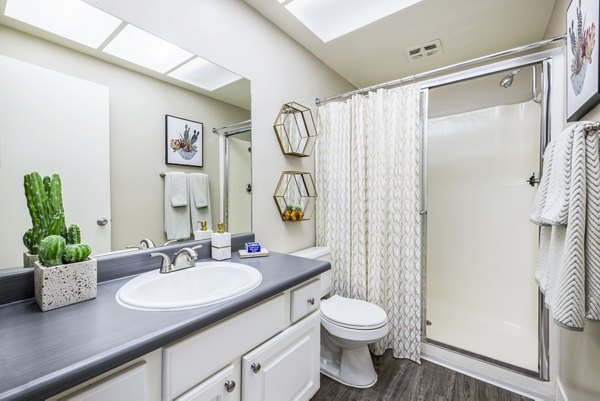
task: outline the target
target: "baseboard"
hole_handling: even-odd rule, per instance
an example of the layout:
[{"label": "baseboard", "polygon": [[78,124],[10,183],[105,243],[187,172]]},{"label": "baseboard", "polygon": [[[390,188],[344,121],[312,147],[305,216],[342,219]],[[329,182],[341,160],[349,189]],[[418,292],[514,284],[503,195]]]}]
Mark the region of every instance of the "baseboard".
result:
[{"label": "baseboard", "polygon": [[565,392],[561,382],[560,379],[557,379],[556,386],[555,401],[569,401],[569,400]]},{"label": "baseboard", "polygon": [[421,358],[431,362],[448,368],[515,393],[532,399],[536,401],[550,401],[554,400],[554,390],[551,383],[547,382],[542,382],[499,367],[493,366],[466,356],[461,355],[430,344],[422,344]]}]

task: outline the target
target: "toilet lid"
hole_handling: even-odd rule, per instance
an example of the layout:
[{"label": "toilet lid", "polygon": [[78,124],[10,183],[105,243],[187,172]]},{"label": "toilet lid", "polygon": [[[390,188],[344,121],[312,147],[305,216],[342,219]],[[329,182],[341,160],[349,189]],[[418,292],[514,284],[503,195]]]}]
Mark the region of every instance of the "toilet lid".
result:
[{"label": "toilet lid", "polygon": [[360,300],[347,298],[335,295],[330,298],[321,301],[321,312],[323,316],[330,321],[347,327],[364,328],[370,328],[379,327],[387,323],[387,316],[384,310],[374,304]]}]

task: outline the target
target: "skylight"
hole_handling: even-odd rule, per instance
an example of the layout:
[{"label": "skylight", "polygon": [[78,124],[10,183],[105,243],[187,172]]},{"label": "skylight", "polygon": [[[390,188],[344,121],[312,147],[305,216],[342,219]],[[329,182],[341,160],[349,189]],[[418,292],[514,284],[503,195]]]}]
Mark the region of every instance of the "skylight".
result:
[{"label": "skylight", "polygon": [[278,0],[301,22],[324,42],[328,42],[411,6],[422,0],[330,0]]},{"label": "skylight", "polygon": [[98,48],[123,21],[96,8],[78,0],[8,0],[6,4],[5,15],[71,40],[89,47]]},{"label": "skylight", "polygon": [[170,43],[132,25],[128,25],[115,36],[102,51],[160,73],[165,73],[179,65],[195,55]]},{"label": "skylight", "polygon": [[197,86],[210,91],[217,89],[242,78],[242,77],[199,57],[197,57],[168,74],[170,76],[181,81]]}]

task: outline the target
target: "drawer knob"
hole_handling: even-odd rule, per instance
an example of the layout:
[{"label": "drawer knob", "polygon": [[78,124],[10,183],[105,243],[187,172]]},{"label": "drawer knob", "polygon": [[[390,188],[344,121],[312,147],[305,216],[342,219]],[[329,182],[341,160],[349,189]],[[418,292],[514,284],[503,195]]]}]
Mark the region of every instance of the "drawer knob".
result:
[{"label": "drawer knob", "polygon": [[224,383],[227,392],[232,393],[235,388],[236,384],[235,381],[231,380],[228,381]]},{"label": "drawer knob", "polygon": [[310,305],[314,305],[315,303],[315,298],[311,297],[312,298],[307,299],[307,301]]},{"label": "drawer knob", "polygon": [[259,363],[254,363],[251,365],[251,369],[253,373],[257,373],[259,372],[261,368],[261,364]]}]

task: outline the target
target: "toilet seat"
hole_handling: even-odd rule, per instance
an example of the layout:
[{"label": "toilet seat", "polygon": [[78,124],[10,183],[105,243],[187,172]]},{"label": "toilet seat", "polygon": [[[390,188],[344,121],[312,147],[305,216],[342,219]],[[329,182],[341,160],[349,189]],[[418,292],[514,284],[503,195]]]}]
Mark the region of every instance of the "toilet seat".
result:
[{"label": "toilet seat", "polygon": [[374,304],[359,300],[335,296],[321,302],[321,322],[324,328],[333,335],[350,340],[361,341],[375,341],[385,336],[388,332],[388,327],[387,316],[384,310]]},{"label": "toilet seat", "polygon": [[321,314],[331,322],[346,328],[367,330],[380,328],[387,323],[387,314],[383,309],[376,305],[362,300],[347,298],[335,295],[330,298],[321,301]]}]

